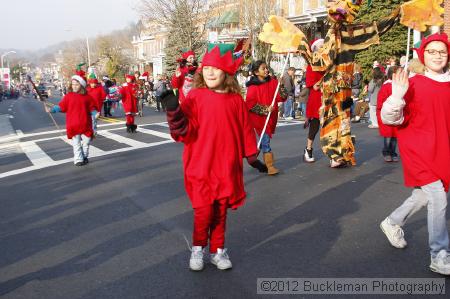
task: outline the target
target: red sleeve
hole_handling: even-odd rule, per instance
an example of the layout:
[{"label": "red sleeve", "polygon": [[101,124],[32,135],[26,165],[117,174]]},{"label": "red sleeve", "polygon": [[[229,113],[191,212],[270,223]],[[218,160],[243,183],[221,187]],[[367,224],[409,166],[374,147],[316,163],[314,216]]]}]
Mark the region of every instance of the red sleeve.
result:
[{"label": "red sleeve", "polygon": [[248,110],[251,110],[257,103],[256,87],[251,86],[249,88],[248,86],[245,103]]},{"label": "red sleeve", "polygon": [[62,98],[62,99],[58,104],[59,108],[60,106],[61,112],[67,112],[67,100],[68,102],[67,97],[68,97],[67,95]]},{"label": "red sleeve", "polygon": [[181,74],[178,78],[176,75],[173,75],[171,82],[172,88],[174,89],[178,89],[182,88],[182,86],[184,79],[184,75],[182,72]]},{"label": "red sleeve", "polygon": [[391,84],[389,83],[385,83],[387,84],[383,84],[379,91],[377,99],[377,116],[379,116],[381,112],[381,109],[383,104],[391,94]]},{"label": "red sleeve", "polygon": [[89,110],[91,113],[94,109],[95,110],[98,112],[100,111],[97,106],[97,104],[93,97],[89,95],[85,95],[88,97],[89,109]]},{"label": "red sleeve", "polygon": [[257,150],[256,137],[255,132],[253,126],[250,121],[248,107],[241,97],[241,99],[242,99],[241,111],[242,119],[241,118],[242,125],[244,132],[244,157],[249,157],[254,155],[257,154]]},{"label": "red sleeve", "polygon": [[311,88],[318,82],[321,80],[323,74],[320,72],[313,71],[311,66],[309,65],[308,65],[305,73],[306,79],[305,78],[306,87]]},{"label": "red sleeve", "polygon": [[182,136],[181,135],[171,134],[173,139],[178,142],[182,142],[188,144],[196,140],[197,136],[198,129],[197,112],[195,97],[196,93],[191,91],[187,96],[181,103],[180,107],[182,111],[187,119],[187,127],[186,134]]}]

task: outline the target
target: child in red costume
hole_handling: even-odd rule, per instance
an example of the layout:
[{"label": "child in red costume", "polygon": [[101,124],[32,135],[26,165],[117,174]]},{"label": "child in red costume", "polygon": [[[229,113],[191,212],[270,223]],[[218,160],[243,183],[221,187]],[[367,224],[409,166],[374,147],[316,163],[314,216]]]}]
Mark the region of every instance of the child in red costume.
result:
[{"label": "child in red costume", "polygon": [[377,101],[377,112],[376,112],[379,128],[380,137],[381,135],[384,140],[384,145],[382,153],[385,161],[388,162],[398,162],[398,154],[396,153],[397,139],[396,127],[392,126],[385,125],[381,120],[381,109],[383,104],[392,93],[392,77],[394,73],[398,70],[399,66],[390,66],[387,75],[388,79],[384,82],[379,91]]},{"label": "child in red costume", "polygon": [[123,84],[120,90],[120,94],[122,95],[122,100],[123,108],[125,112],[126,116],[126,125],[128,133],[135,133],[138,126],[134,124],[134,120],[137,110],[137,97],[136,99],[137,91],[135,83],[134,85],[135,77],[132,75],[126,75],[126,83]]},{"label": "child in red costume", "polygon": [[84,77],[84,72],[81,71],[72,77],[71,85],[68,92],[57,105],[53,106],[52,109],[46,111],[51,113],[61,112],[66,113],[66,129],[68,139],[72,139],[73,150],[74,154],[74,164],[77,166],[81,166],[88,163],[89,150],[89,146],[93,133],[91,115],[96,115],[97,113],[93,99],[86,93],[86,80]]},{"label": "child in red costume", "polygon": [[[261,146],[261,150],[263,153],[264,161],[268,169],[268,175],[274,175],[279,173],[279,171],[274,165],[274,159],[272,150],[270,146],[270,140],[275,132],[278,114],[278,103],[285,101],[285,99],[282,99],[279,93],[276,96],[274,106],[271,106],[278,84],[278,80],[270,76],[267,65],[264,61],[259,60],[253,63],[251,68],[253,76],[251,78],[246,84],[247,87],[246,102],[247,107],[250,112],[250,120],[258,136],[262,137]],[[271,113],[266,130],[262,136],[262,133],[267,116],[271,111]]]},{"label": "child in red costume", "polygon": [[425,66],[425,75],[417,74],[409,79],[406,71],[401,70],[393,75],[392,86],[392,95],[383,103],[380,115],[383,123],[397,126],[397,134],[404,174],[405,185],[415,188],[410,197],[381,223],[381,228],[392,245],[397,248],[404,248],[406,244],[402,227],[411,216],[423,207],[427,205],[428,215],[428,229],[431,260],[430,269],[441,274],[450,275],[449,239],[446,219],[447,193],[449,189],[450,175],[450,76],[448,69],[448,62],[450,43],[446,34],[435,33],[421,40],[420,48],[416,49],[419,59]]},{"label": "child in red costume", "polygon": [[178,60],[179,66],[176,71],[172,79],[171,85],[173,89],[178,89],[180,102],[182,102],[186,97],[188,93],[192,88],[194,76],[197,70],[197,64],[195,61],[195,53],[192,51],[187,51],[182,54],[182,58]]},{"label": "child in red costume", "polygon": [[97,127],[97,120],[99,116],[105,100],[107,95],[106,94],[104,90],[103,86],[100,85],[95,75],[96,74],[90,74],[88,78],[88,82],[89,86],[88,85],[86,89],[89,96],[94,100],[94,104],[95,108],[98,113],[94,116],[92,118],[94,135],[96,135]]},{"label": "child in red costume", "polygon": [[268,170],[256,157],[257,152],[255,135],[249,120],[249,116],[244,102],[240,94],[240,89],[233,76],[240,64],[240,59],[234,60],[232,54],[233,45],[223,44],[210,44],[203,60],[202,70],[196,75],[194,87],[180,105],[177,97],[169,90],[161,99],[165,102],[167,116],[172,137],[177,141],[185,144],[183,156],[185,181],[185,187],[192,204],[194,211],[193,245],[190,261],[190,269],[197,271],[202,270],[204,266],[203,257],[205,248],[208,244],[212,263],[222,270],[229,269],[232,265],[224,247],[226,217],[228,208],[235,209],[243,205],[246,195],[243,182],[243,158],[247,157],[249,164],[263,172]]}]

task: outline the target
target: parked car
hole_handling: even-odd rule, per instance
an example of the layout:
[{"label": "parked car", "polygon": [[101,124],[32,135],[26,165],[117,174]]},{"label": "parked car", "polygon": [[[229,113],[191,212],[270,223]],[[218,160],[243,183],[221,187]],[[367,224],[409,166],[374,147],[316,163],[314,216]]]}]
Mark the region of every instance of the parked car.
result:
[{"label": "parked car", "polygon": [[[48,99],[49,95],[48,94],[47,89],[44,84],[40,84],[36,87],[39,92],[41,96],[47,99]],[[38,96],[34,90],[33,89],[33,94],[36,99],[38,98]]]}]

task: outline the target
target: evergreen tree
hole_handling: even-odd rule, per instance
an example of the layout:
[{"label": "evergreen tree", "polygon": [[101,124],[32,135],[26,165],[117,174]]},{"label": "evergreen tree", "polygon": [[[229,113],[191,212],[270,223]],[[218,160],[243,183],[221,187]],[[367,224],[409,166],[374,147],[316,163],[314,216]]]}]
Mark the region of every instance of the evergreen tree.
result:
[{"label": "evergreen tree", "polygon": [[[364,78],[370,79],[374,60],[383,63],[387,59],[391,57],[395,57],[399,58],[405,55],[407,43],[407,27],[404,26],[398,23],[388,32],[381,37],[379,45],[374,45],[356,55],[356,62],[361,65]],[[386,17],[403,3],[407,2],[407,0],[372,0],[370,5],[363,3],[355,23],[361,22],[366,23],[374,22]],[[411,38],[411,49],[412,47],[412,36]]]}]

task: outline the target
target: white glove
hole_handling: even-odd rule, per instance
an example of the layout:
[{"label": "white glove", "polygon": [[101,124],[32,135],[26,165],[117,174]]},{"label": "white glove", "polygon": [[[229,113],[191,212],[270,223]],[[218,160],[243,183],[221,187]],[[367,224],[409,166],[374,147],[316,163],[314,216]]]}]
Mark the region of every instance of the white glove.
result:
[{"label": "white glove", "polygon": [[399,105],[400,103],[399,99],[400,100],[402,100],[408,90],[409,86],[409,82],[408,73],[402,69],[399,69],[398,73],[393,74],[392,83],[392,97],[396,99],[398,102]]},{"label": "white glove", "polygon": [[380,115],[383,123],[389,125],[400,125],[403,123],[404,119],[403,113],[403,109],[405,105],[405,101],[401,98],[396,98],[392,96],[390,96],[383,104]]}]

